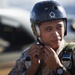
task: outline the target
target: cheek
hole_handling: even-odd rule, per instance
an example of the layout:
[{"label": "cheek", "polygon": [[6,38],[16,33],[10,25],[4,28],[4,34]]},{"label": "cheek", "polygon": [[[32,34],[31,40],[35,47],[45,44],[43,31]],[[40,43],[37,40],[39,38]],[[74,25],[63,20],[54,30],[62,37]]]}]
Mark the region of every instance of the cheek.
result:
[{"label": "cheek", "polygon": [[63,27],[62,32],[62,37],[64,37],[64,36],[65,31]]},{"label": "cheek", "polygon": [[46,33],[42,33],[44,34],[41,34],[41,39],[43,43],[47,44],[50,40],[50,34]]},{"label": "cheek", "polygon": [[42,40],[46,39],[46,34],[42,33],[40,36]]},{"label": "cheek", "polygon": [[59,34],[62,39],[64,36],[64,32],[65,32],[63,28],[60,32],[59,30]]}]

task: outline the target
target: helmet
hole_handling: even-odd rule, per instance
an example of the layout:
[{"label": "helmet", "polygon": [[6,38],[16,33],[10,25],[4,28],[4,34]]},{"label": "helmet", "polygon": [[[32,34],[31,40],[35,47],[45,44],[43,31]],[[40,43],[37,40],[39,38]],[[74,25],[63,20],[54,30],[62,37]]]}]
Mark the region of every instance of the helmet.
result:
[{"label": "helmet", "polygon": [[[50,21],[54,20],[61,19],[65,20],[66,24],[65,25],[65,31],[64,35],[66,35],[67,30],[66,32],[67,26],[66,28],[67,24],[67,21],[66,14],[64,9],[60,4],[55,1],[42,1],[37,3],[36,3],[33,8],[31,12],[30,21],[31,21],[31,25],[35,26],[33,27],[36,28],[35,27],[38,23],[46,21]],[[36,29],[34,29],[34,30],[35,30]]]}]

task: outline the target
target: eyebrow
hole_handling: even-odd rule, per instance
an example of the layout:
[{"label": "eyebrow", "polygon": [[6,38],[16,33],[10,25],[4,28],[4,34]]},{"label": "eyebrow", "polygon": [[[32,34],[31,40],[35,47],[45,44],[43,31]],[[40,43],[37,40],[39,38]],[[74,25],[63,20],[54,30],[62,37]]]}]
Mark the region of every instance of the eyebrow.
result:
[{"label": "eyebrow", "polygon": [[47,26],[44,28],[48,28],[53,26]]}]

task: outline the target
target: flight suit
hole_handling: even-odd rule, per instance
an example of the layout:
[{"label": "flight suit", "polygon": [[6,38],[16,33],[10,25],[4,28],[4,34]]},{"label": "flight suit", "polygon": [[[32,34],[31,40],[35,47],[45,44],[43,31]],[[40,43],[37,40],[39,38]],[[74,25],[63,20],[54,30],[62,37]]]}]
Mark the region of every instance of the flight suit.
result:
[{"label": "flight suit", "polygon": [[[31,64],[26,64],[25,61],[27,55],[28,57],[28,52],[29,48],[25,49],[19,58],[16,62],[16,64],[13,69],[12,69],[8,75],[25,75],[25,73],[28,68]],[[62,44],[60,48],[61,50],[60,54],[59,51],[57,52],[58,56],[60,59],[60,61],[63,55],[63,51],[66,50],[68,51],[71,50],[73,51],[71,52],[73,57],[73,65],[75,69],[75,67],[75,43],[67,43],[65,42],[62,47]],[[45,66],[45,63],[43,61],[42,65],[43,66],[39,68],[41,68],[41,72],[39,71],[38,70],[36,75],[54,75],[54,72],[52,70]],[[63,63],[61,63],[65,66],[69,63],[65,62],[65,64]],[[25,66],[28,65],[28,67]],[[75,71],[75,70],[74,68],[73,70]],[[70,52],[69,51],[69,53],[70,53]],[[75,75],[75,74],[74,73],[74,75]]]}]

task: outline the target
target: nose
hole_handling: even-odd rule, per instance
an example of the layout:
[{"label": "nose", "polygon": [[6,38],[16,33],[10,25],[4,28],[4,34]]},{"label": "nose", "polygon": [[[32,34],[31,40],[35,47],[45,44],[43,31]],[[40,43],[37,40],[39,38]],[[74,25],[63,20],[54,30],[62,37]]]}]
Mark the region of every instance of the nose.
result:
[{"label": "nose", "polygon": [[56,37],[60,35],[59,34],[57,30],[54,30],[52,35],[54,36],[52,37]]}]

